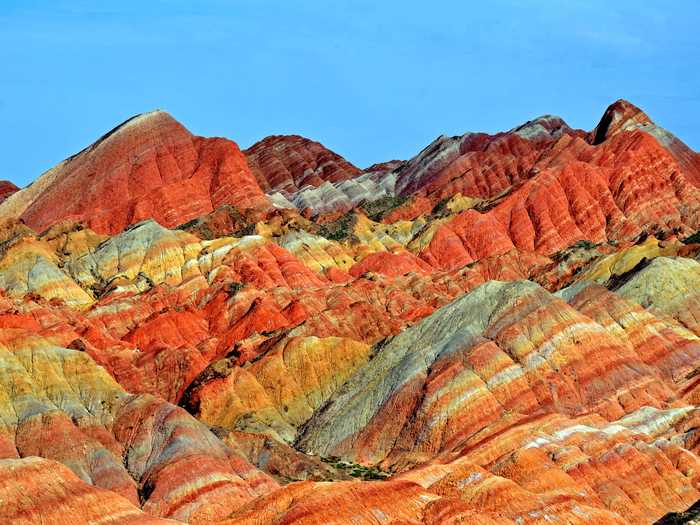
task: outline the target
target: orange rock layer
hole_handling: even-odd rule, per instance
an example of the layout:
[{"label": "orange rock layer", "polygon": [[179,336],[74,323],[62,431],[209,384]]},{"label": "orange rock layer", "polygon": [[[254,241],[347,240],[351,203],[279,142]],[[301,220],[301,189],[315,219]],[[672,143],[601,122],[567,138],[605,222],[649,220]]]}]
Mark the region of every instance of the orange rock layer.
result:
[{"label": "orange rock layer", "polygon": [[436,524],[652,523],[668,512],[684,510],[700,499],[700,374],[700,246],[685,238],[700,228],[700,162],[698,155],[628,102],[618,100],[590,133],[571,129],[558,117],[544,116],[504,133],[441,137],[409,161],[393,161],[362,171],[318,143],[296,136],[266,138],[242,153],[231,140],[195,137],[166,113],[154,112],[131,119],[21,190],[0,190],[0,400],[0,522],[14,523],[373,524]]}]

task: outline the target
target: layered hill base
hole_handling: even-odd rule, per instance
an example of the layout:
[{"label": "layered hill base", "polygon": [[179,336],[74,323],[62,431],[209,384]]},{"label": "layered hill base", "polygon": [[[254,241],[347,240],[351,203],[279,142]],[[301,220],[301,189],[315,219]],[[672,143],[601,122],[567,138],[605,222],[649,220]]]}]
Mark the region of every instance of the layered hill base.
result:
[{"label": "layered hill base", "polygon": [[627,101],[617,101],[590,132],[572,129],[560,117],[543,116],[503,133],[440,137],[415,156],[360,169],[319,143],[297,136],[270,136],[242,152],[232,140],[196,137],[161,110],[134,117],[21,189],[0,185],[0,522],[23,524],[371,524],[439,524],[652,523],[668,514],[684,512],[700,499],[700,209],[700,156]]}]

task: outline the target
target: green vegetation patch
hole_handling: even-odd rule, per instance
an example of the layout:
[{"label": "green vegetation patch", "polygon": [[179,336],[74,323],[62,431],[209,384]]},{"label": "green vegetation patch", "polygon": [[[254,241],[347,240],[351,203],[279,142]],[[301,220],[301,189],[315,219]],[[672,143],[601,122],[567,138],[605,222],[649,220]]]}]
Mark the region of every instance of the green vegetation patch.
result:
[{"label": "green vegetation patch", "polygon": [[687,245],[687,244],[691,244],[700,243],[700,231],[699,231],[695,233],[682,240],[683,243]]},{"label": "green vegetation patch", "polygon": [[235,297],[240,290],[244,288],[245,285],[242,283],[233,281],[225,284],[225,291],[228,297],[231,298]]},{"label": "green vegetation patch", "polygon": [[431,212],[432,217],[437,217],[449,214],[449,210],[447,206],[451,199],[451,197],[445,197],[435,204]]},{"label": "green vegetation patch", "polygon": [[560,262],[567,261],[575,252],[580,251],[587,251],[594,250],[602,244],[596,244],[589,240],[580,240],[568,247],[551,255],[550,258],[556,262]]},{"label": "green vegetation patch", "polygon": [[384,480],[390,477],[391,474],[376,467],[369,467],[343,460],[334,456],[326,457],[319,458],[325,463],[329,464],[335,468],[344,472],[353,477],[362,479],[366,481],[375,480]]},{"label": "green vegetation patch", "polygon": [[328,223],[323,224],[319,227],[318,234],[326,239],[341,242],[348,240],[352,242],[360,242],[352,232],[357,219],[354,213],[348,213],[336,220]]},{"label": "green vegetation patch", "polygon": [[365,212],[368,218],[376,222],[380,222],[385,215],[406,203],[408,199],[406,197],[396,196],[386,196],[371,202],[367,202],[362,205],[362,208]]},{"label": "green vegetation patch", "polygon": [[249,235],[254,235],[256,231],[256,224],[254,223],[249,223],[244,227],[236,231],[233,235],[235,237],[241,237]]},{"label": "green vegetation patch", "polygon": [[599,246],[599,245],[589,240],[578,240],[572,247],[572,248],[579,249],[584,249],[589,250],[594,249]]}]

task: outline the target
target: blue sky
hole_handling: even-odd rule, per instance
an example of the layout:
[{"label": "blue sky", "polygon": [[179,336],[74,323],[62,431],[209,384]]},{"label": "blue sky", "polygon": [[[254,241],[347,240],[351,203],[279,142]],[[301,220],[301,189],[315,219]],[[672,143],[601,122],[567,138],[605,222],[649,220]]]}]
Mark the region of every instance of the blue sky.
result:
[{"label": "blue sky", "polygon": [[618,98],[631,100],[696,150],[700,149],[700,3],[694,1],[492,0],[485,2],[456,1],[333,0],[124,0],[108,2],[53,0],[0,0],[0,139],[3,155],[0,176],[22,186],[133,114],[162,107],[196,134],[234,138],[242,148],[269,134],[296,133],[318,140],[360,166],[415,154],[439,134],[505,130],[540,114],[555,113],[575,127],[593,128],[607,105]]}]

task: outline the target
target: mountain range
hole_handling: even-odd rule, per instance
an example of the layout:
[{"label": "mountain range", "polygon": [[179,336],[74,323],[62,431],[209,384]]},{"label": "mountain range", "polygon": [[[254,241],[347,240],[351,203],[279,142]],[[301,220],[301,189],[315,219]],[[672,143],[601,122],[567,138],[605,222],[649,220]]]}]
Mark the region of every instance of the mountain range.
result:
[{"label": "mountain range", "polygon": [[196,137],[168,113],[158,110],[131,118],[22,188],[0,181],[0,522],[20,524],[224,524],[229,525],[344,524],[367,525],[651,523],[694,506],[700,493],[700,155],[628,101],[618,100],[606,109],[594,130],[573,129],[561,118],[547,114],[502,133],[440,136],[411,158],[360,168],[315,141],[296,135],[267,137],[244,151],[231,139]]}]

